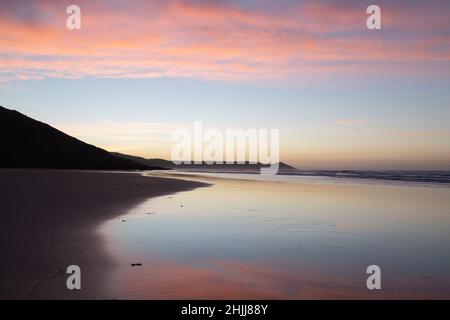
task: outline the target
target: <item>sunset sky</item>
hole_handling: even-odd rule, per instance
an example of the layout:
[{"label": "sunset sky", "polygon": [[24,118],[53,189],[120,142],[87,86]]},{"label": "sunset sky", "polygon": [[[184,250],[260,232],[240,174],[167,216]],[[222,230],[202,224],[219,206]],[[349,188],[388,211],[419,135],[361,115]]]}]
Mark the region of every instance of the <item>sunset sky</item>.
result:
[{"label": "sunset sky", "polygon": [[[393,0],[389,1],[311,1],[276,0],[192,1],[80,1],[14,1],[0,0],[0,105],[17,110],[56,127],[82,140],[110,150],[148,157],[169,158],[172,145],[171,132],[179,128],[190,128],[195,120],[202,120],[206,128],[279,128],[281,138],[281,160],[301,168],[359,169],[450,169],[450,1]],[[368,30],[366,8],[371,4],[380,5],[382,12],[382,30]],[[81,6],[82,30],[66,29],[67,5]]]}]

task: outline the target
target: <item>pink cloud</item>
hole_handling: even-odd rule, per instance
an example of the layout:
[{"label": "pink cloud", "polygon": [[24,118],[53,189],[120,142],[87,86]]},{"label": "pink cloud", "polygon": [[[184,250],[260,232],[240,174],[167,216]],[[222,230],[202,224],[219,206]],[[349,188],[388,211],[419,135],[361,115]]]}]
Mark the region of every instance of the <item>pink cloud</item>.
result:
[{"label": "pink cloud", "polygon": [[[264,81],[315,80],[334,75],[395,74],[410,75],[448,74],[450,38],[445,32],[450,24],[441,17],[445,14],[440,11],[437,20],[428,15],[427,33],[416,37],[414,41],[409,40],[410,34],[405,30],[404,39],[398,35],[391,36],[390,28],[401,28],[407,21],[417,21],[414,10],[401,11],[391,7],[382,12],[386,20],[386,29],[376,34],[365,29],[365,9],[360,6],[342,6],[338,4],[318,4],[314,2],[288,7],[282,7],[274,13],[245,9],[223,4],[196,4],[186,1],[172,1],[134,2],[127,8],[107,2],[78,1],[82,11],[82,30],[70,31],[65,28],[65,2],[35,1],[35,10],[28,23],[26,15],[21,17],[12,10],[1,10],[0,18],[0,80],[45,78],[50,77],[81,78],[87,76],[129,78],[170,77],[185,77],[234,81]],[[420,30],[421,24],[412,22],[412,30]]]}]

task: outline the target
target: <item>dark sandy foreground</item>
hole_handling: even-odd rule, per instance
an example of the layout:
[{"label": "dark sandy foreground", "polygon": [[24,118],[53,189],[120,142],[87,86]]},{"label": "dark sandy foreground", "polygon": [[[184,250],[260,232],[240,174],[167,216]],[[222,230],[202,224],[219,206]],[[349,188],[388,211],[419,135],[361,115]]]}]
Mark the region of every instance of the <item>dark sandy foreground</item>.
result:
[{"label": "dark sandy foreground", "polygon": [[[123,214],[130,208],[151,197],[189,190],[206,184],[190,181],[142,176],[138,173],[62,171],[38,170],[0,170],[0,299],[114,299],[103,290],[103,286],[108,279],[108,272],[114,264],[103,247],[102,240],[95,231],[100,223]],[[82,275],[82,290],[67,290],[66,285],[66,267],[72,264],[80,266]]]}]

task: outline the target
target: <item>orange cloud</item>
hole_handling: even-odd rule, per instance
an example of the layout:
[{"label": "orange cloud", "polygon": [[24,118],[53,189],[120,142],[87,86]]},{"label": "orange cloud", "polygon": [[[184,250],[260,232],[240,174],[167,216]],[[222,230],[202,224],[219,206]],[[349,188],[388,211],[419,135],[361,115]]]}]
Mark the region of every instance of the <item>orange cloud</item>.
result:
[{"label": "orange cloud", "polygon": [[443,137],[450,136],[450,130],[431,130],[427,131],[412,131],[402,132],[402,134],[407,135],[414,136],[433,137]]},{"label": "orange cloud", "polygon": [[[416,34],[422,24],[417,24],[417,12],[411,9],[402,11],[394,7],[383,10],[383,16],[386,20],[385,29],[377,33],[365,29],[365,8],[360,5],[322,4],[311,2],[294,6],[281,5],[277,11],[247,9],[225,4],[207,4],[178,1],[133,2],[128,6],[113,5],[109,2],[78,1],[82,11],[82,29],[76,32],[65,29],[65,2],[36,1],[30,13],[14,10],[14,4],[1,2],[0,27],[0,82],[16,79],[39,79],[48,77],[81,78],[86,76],[127,78],[180,77],[234,81],[270,81],[315,80],[332,75],[397,74],[448,74],[450,37],[446,33],[450,19],[444,20],[440,11],[437,19],[428,14],[423,18],[429,20],[423,34]],[[403,29],[410,21],[413,34]],[[399,35],[391,30],[401,30]]]}]

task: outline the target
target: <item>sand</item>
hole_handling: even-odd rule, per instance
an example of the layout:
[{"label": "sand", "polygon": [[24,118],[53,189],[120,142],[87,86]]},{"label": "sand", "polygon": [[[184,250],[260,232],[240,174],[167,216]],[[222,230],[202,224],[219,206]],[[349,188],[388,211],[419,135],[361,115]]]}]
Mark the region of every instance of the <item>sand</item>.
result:
[{"label": "sand", "polygon": [[[153,177],[145,177],[140,173],[68,171],[50,170],[0,170],[0,299],[109,299],[108,293],[104,289],[108,274],[115,262],[109,255],[101,238],[96,231],[101,222],[118,217],[134,206],[149,198],[189,190],[207,185],[199,182]],[[66,267],[73,264],[80,266],[82,274],[82,290],[68,290],[66,286]]]}]

